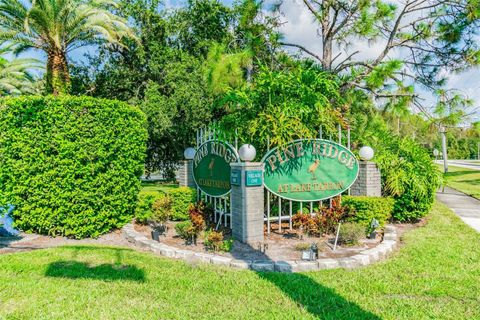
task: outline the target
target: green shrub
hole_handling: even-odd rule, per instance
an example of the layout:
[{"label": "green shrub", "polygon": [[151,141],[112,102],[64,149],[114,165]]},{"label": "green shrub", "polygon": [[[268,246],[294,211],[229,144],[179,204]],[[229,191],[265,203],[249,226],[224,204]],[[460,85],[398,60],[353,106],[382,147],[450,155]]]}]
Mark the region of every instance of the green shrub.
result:
[{"label": "green shrub", "polygon": [[366,231],[366,227],[361,224],[352,222],[347,222],[342,224],[341,223],[338,240],[340,244],[353,245],[359,244],[361,239],[365,238]]},{"label": "green shrub", "polygon": [[204,243],[206,248],[215,252],[222,251],[226,252],[230,252],[233,246],[234,241],[231,239],[224,240],[224,236],[222,232],[211,229],[205,232],[205,236]]},{"label": "green shrub", "polygon": [[230,252],[232,250],[234,242],[233,239],[227,239],[229,240],[224,240],[220,249],[222,251],[226,252]]},{"label": "green shrub", "polygon": [[425,216],[430,210],[433,204],[436,190],[439,186],[441,179],[441,173],[433,162],[429,152],[424,148],[415,142],[408,138],[401,139],[386,136],[384,142],[385,146],[377,158],[377,162],[381,170],[383,189],[385,194],[393,197],[395,201],[392,215],[395,220],[400,221],[415,221]]},{"label": "green shrub", "polygon": [[223,246],[224,238],[223,233],[218,231],[213,230],[209,230],[205,232],[205,236],[204,243],[207,249],[210,249],[216,252],[217,251],[221,250],[222,246]]},{"label": "green shrub", "polygon": [[135,221],[140,224],[146,224],[153,219],[153,205],[156,200],[163,196],[163,194],[159,192],[155,191],[143,191],[139,193],[137,204],[135,211]]},{"label": "green shrub", "polygon": [[391,198],[380,197],[352,196],[344,196],[342,199],[342,205],[347,206],[353,210],[352,215],[348,219],[348,221],[359,223],[366,227],[368,233],[372,231],[370,226],[373,219],[376,219],[382,228],[387,221],[391,218],[394,204],[395,201]]},{"label": "green shrub", "polygon": [[140,191],[138,199],[137,206],[135,210],[135,221],[140,224],[147,224],[153,222],[153,223],[164,224],[169,218],[171,214],[171,200],[170,196],[160,192],[156,191]]},{"label": "green shrub", "polygon": [[166,223],[169,219],[171,215],[171,204],[172,204],[170,196],[166,195],[161,195],[163,196],[155,200],[152,206],[152,219],[154,223],[158,225],[165,226]]},{"label": "green shrub", "polygon": [[172,220],[180,221],[189,219],[189,205],[195,203],[196,199],[196,190],[188,187],[180,187],[178,188],[172,188],[167,192],[170,197],[172,201],[172,209],[171,216]]},{"label": "green shrub", "polygon": [[188,242],[193,241],[193,239],[195,235],[195,231],[194,229],[191,221],[184,221],[177,223],[175,226],[175,230],[178,236]]},{"label": "green shrub", "polygon": [[0,204],[12,204],[17,207],[13,214],[17,227],[25,231],[55,236],[59,235],[76,238],[97,237],[129,222],[134,215],[140,183],[139,177],[143,172],[146,140],[145,117],[139,109],[122,102],[86,97],[63,96],[59,97],[48,96],[44,97],[31,97],[5,98],[0,100]]}]

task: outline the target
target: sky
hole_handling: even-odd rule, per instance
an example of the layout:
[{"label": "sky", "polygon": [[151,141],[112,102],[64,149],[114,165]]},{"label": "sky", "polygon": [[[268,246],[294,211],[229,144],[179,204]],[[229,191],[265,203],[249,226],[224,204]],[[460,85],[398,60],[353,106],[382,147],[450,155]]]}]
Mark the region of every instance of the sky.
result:
[{"label": "sky", "polygon": [[[283,2],[281,19],[283,23],[281,29],[285,41],[301,45],[313,52],[317,53],[321,53],[321,42],[317,36],[317,25],[314,21],[312,16],[303,4],[301,0],[284,0]],[[470,121],[475,121],[480,120],[480,68],[473,68],[471,70],[457,74],[450,74],[447,86],[449,88],[459,89],[462,93],[475,100],[474,113]],[[356,41],[351,46],[351,51],[360,50],[358,58],[371,58],[376,56],[383,47],[383,43],[379,42],[371,43]],[[75,50],[71,53],[70,58],[76,62],[83,62],[85,53],[95,53],[95,47],[86,47]],[[427,92],[419,90],[420,96],[423,98],[422,103],[426,109],[431,108],[435,102],[434,98]],[[164,2],[166,7],[174,8],[186,2],[183,0],[165,0]],[[45,59],[43,55],[37,52],[30,52],[28,56]],[[402,58],[401,52],[396,52],[393,54],[395,58]],[[266,0],[266,9],[272,3],[277,0]],[[234,0],[223,0],[224,4],[231,5]]]}]

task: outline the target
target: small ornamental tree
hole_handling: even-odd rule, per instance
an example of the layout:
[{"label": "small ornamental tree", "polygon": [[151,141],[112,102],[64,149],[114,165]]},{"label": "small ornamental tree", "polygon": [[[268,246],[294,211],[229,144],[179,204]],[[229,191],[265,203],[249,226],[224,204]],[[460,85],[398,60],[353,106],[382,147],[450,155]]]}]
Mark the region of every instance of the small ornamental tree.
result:
[{"label": "small ornamental tree", "polygon": [[142,173],[145,153],[146,132],[144,114],[138,109],[122,102],[86,97],[48,97],[35,97],[5,98],[0,101],[0,204],[13,204],[16,208],[13,215],[17,227],[25,231],[55,236],[59,235],[76,238],[95,237],[120,227],[132,219],[140,186],[139,177]]}]

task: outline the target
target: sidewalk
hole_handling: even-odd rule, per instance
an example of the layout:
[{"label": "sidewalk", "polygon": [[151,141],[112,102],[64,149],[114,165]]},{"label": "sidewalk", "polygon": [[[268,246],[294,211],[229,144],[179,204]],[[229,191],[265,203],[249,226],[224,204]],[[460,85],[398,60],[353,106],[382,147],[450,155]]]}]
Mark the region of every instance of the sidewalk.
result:
[{"label": "sidewalk", "polygon": [[438,191],[436,195],[437,199],[446,205],[466,223],[474,229],[480,232],[480,201],[461,192],[451,188],[445,186],[444,192]]}]

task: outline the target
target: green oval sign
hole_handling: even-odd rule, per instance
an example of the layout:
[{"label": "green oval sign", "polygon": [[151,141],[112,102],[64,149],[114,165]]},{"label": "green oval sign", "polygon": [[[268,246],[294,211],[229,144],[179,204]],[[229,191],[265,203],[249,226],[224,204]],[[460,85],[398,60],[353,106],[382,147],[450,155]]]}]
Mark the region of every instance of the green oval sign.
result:
[{"label": "green oval sign", "polygon": [[240,160],[236,150],[229,143],[214,140],[210,140],[202,144],[198,149],[195,154],[193,162],[193,173],[194,179],[198,187],[209,196],[219,197],[227,194],[231,191],[230,178],[231,170],[230,163],[237,162]]},{"label": "green oval sign", "polygon": [[265,187],[271,192],[283,198],[298,201],[318,201],[333,197],[347,190],[357,179],[359,166],[355,155],[345,147],[331,141],[317,139],[315,140],[297,140],[290,143],[284,148],[274,148],[265,155],[262,161],[265,165],[264,178]]}]

